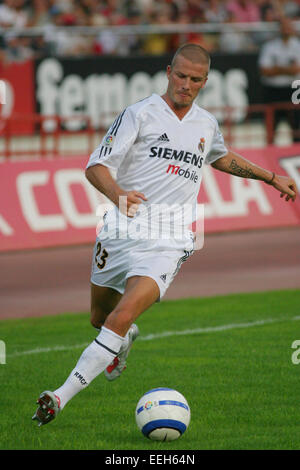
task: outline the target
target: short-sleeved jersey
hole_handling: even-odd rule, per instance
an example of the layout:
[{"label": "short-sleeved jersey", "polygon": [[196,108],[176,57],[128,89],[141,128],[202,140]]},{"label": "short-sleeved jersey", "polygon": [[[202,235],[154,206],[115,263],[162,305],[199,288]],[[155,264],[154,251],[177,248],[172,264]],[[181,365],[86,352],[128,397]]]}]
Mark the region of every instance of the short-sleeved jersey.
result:
[{"label": "short-sleeved jersey", "polygon": [[87,167],[99,164],[106,166],[116,171],[116,182],[125,191],[135,190],[144,193],[148,200],[146,204],[185,205],[196,205],[202,177],[203,165],[212,163],[226,154],[227,150],[224,144],[224,140],[215,117],[194,103],[184,118],[180,120],[165,101],[158,94],[154,94],[149,97],[126,108],[117,118],[104,137],[99,147],[91,154]]}]

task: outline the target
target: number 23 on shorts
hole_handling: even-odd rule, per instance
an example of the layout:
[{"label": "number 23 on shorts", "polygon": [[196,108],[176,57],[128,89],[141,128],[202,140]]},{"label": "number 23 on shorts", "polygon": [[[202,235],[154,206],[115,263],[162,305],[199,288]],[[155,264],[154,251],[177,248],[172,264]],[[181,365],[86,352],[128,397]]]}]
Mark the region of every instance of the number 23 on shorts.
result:
[{"label": "number 23 on shorts", "polygon": [[[95,258],[95,262],[97,266],[99,269],[103,269],[105,267],[106,263],[106,259],[108,256],[108,254],[106,250],[104,248],[102,251],[102,247],[100,242],[97,243]],[[99,260],[98,258],[99,256]]]}]

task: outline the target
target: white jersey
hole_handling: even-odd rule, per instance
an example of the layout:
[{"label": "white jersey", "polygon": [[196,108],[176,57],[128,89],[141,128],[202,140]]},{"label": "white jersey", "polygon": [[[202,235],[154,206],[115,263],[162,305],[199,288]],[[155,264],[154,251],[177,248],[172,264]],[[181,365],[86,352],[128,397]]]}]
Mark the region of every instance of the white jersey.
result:
[{"label": "white jersey", "polygon": [[[126,108],[118,117],[112,125],[98,148],[91,154],[87,167],[100,164],[108,167],[116,172],[116,182],[125,191],[135,190],[143,193],[147,199],[145,206],[162,205],[169,207],[176,205],[196,208],[204,164],[210,164],[228,153],[224,144],[224,140],[215,117],[194,103],[188,113],[180,120],[165,101],[158,94],[154,94],[149,97]],[[186,220],[183,222],[186,227],[192,220]]]}]

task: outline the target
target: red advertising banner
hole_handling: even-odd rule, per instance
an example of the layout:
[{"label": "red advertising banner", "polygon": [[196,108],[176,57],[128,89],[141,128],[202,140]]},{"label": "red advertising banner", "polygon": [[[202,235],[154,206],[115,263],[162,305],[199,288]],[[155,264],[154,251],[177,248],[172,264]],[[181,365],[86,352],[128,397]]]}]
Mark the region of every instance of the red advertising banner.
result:
[{"label": "red advertising banner", "polygon": [[95,239],[97,221],[96,212],[102,195],[96,192],[85,178],[84,171],[86,163],[86,158],[71,158],[73,159],[30,162],[8,162],[0,164],[1,171],[0,175],[0,250],[12,250],[61,245],[68,245],[89,242]]},{"label": "red advertising banner", "polygon": [[[107,201],[100,193],[95,190],[85,178],[84,171],[87,161],[86,157],[64,159],[16,162],[4,162],[0,164],[0,251],[27,249],[94,242],[96,234],[96,226],[102,220],[98,205]],[[274,188],[258,181],[239,178],[217,171],[206,165],[198,203],[204,203],[204,233],[272,227],[300,225],[300,202],[286,202]],[[287,174],[295,178],[300,189],[300,144],[284,148],[271,147],[261,150],[249,150],[241,152],[245,157],[259,165],[281,174]]]},{"label": "red advertising banner", "polygon": [[0,134],[3,130],[3,124],[1,117],[8,118],[14,114],[16,118],[9,124],[10,128],[5,131],[11,134],[29,134],[33,132],[33,121],[29,119],[25,120],[24,116],[30,116],[34,113],[35,109],[34,70],[34,65],[32,61],[21,62],[23,63],[0,64],[0,79],[2,86],[2,99],[0,100]]},{"label": "red advertising banner", "polygon": [[[205,203],[204,213],[205,217],[205,233],[214,232],[260,228],[298,225],[300,221],[300,196],[296,202],[287,203],[273,187],[256,180],[252,180],[226,175],[207,167],[198,199],[199,203]],[[294,177],[300,192],[300,143],[291,146],[282,148],[273,146],[269,146],[262,149],[245,149],[235,151],[257,165],[283,175]]]}]

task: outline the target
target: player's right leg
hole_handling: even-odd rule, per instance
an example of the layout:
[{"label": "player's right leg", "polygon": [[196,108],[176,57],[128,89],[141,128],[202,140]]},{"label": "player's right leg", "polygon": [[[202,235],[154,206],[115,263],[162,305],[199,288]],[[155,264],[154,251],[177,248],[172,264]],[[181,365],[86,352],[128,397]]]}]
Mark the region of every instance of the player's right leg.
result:
[{"label": "player's right leg", "polygon": [[91,315],[90,320],[93,327],[100,329],[103,325],[106,319],[109,314],[116,306],[120,300],[122,296],[118,291],[109,287],[99,286],[91,283]]},{"label": "player's right leg", "polygon": [[50,391],[46,391],[41,393],[41,394],[37,401],[38,407],[35,413],[32,418],[32,420],[38,420],[38,426],[49,423],[57,416],[60,411],[60,401],[59,397],[54,394],[54,393]]},{"label": "player's right leg", "polygon": [[[91,316],[90,320],[92,325],[98,330],[100,330],[110,312],[116,307],[122,296],[119,292],[111,288],[102,286],[98,286],[94,284],[91,284]],[[49,391],[42,392],[37,401],[38,407],[32,419],[38,421],[39,426],[51,422],[59,413],[64,405],[61,401],[57,393]]]},{"label": "player's right leg", "polygon": [[84,350],[69,376],[62,386],[52,392],[43,392],[39,400],[39,407],[33,418],[38,420],[40,424],[46,424],[56,417],[59,411],[78,393],[85,388],[102,372],[112,363],[124,346],[126,335],[135,320],[142,312],[153,304],[159,296],[159,289],[155,281],[148,277],[137,276],[128,279],[124,294],[114,309],[108,316],[105,323],[96,339]]}]

